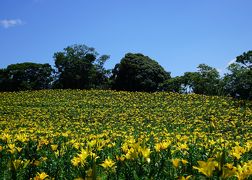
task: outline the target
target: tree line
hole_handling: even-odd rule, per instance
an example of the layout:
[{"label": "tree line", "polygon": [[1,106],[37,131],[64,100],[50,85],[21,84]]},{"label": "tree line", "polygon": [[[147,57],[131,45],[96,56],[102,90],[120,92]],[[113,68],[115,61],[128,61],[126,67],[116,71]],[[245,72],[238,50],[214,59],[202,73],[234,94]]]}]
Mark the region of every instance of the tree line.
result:
[{"label": "tree line", "polygon": [[252,51],[245,52],[236,58],[236,61],[228,66],[228,72],[221,77],[217,69],[204,64],[199,65],[196,72],[185,72],[183,76],[171,77],[170,72],[168,72],[154,60],[140,53],[127,53],[113,69],[106,69],[103,64],[109,59],[109,55],[99,55],[97,51],[93,48],[85,45],[73,45],[65,48],[63,51],[54,53],[55,69],[48,64],[42,64],[27,62],[10,65],[3,69],[0,69],[0,91],[40,90],[41,89],[108,89],[128,91],[144,91],[148,92],[163,91],[182,93],[193,93],[207,95],[228,96],[237,97],[243,99],[252,99]]}]

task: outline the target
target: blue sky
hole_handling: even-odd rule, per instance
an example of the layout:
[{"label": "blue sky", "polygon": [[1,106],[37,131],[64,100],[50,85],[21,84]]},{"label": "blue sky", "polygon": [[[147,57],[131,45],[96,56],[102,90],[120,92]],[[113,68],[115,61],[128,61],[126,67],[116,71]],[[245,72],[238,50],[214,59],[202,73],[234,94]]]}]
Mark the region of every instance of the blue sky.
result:
[{"label": "blue sky", "polygon": [[251,14],[252,0],[246,0],[130,0],[29,0],[0,0],[0,68],[4,68],[10,64],[24,62],[49,63],[54,66],[53,54],[72,44],[85,44],[96,49],[99,54],[107,54],[111,57],[106,64],[106,68],[113,68],[115,64],[120,62],[121,58],[128,52],[138,52],[148,56],[155,60],[174,76],[181,75],[185,72],[190,71],[196,71],[196,67],[202,62],[216,68],[223,72],[229,62],[242,53],[252,49],[252,27]]}]

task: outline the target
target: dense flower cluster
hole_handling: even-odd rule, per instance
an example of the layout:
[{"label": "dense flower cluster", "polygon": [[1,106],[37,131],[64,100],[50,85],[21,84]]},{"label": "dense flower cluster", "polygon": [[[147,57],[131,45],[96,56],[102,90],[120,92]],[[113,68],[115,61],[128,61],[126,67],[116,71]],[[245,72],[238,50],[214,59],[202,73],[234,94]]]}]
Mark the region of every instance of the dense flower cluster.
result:
[{"label": "dense flower cluster", "polygon": [[187,95],[161,92],[155,93],[137,93],[94,90],[87,91],[83,90],[45,90],[41,91],[8,93],[0,93],[0,179],[198,179],[202,178],[243,179],[251,178],[252,174],[252,110],[250,101],[245,103],[227,98],[202,96],[193,94]]}]

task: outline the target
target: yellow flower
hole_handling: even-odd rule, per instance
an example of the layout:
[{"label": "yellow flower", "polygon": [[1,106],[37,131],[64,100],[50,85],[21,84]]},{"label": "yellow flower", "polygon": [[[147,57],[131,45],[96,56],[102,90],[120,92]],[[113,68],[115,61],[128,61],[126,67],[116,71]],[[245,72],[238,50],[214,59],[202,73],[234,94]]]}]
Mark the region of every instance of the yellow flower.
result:
[{"label": "yellow flower", "polygon": [[120,156],[122,157],[118,156],[116,156],[117,161],[124,161],[125,159],[125,155]]},{"label": "yellow flower", "polygon": [[9,141],[11,138],[12,137],[8,134],[3,134],[2,136],[2,140],[7,141]]},{"label": "yellow flower", "polygon": [[19,160],[15,160],[13,161],[13,165],[16,171],[19,167],[20,167],[23,162],[22,160],[18,159]]},{"label": "yellow flower", "polygon": [[246,146],[246,151],[249,152],[252,148],[252,141],[247,141]]},{"label": "yellow flower", "polygon": [[3,148],[0,144],[0,151],[4,150],[3,149]]},{"label": "yellow flower", "polygon": [[92,157],[93,160],[95,160],[99,158],[100,157],[96,154],[92,152],[89,153],[90,157]]},{"label": "yellow flower", "polygon": [[12,154],[14,154],[16,151],[15,144],[10,144],[8,145],[9,149],[8,151]]},{"label": "yellow flower", "polygon": [[71,162],[73,165],[74,166],[78,166],[79,164],[84,165],[86,163],[86,159],[89,155],[88,151],[84,149],[81,149],[81,151],[78,155],[77,157],[72,158]]},{"label": "yellow flower", "polygon": [[126,143],[124,143],[121,148],[124,153],[127,153],[129,149],[128,146],[128,144]]},{"label": "yellow flower", "polygon": [[235,170],[233,169],[231,169],[227,167],[223,167],[222,170],[222,176],[220,176],[224,179],[226,179],[235,175]]},{"label": "yellow flower", "polygon": [[214,140],[210,140],[209,143],[211,146],[215,144],[216,142]]},{"label": "yellow flower", "polygon": [[36,177],[35,176],[34,180],[43,180],[47,178],[48,177],[50,176],[48,175],[44,172],[40,173],[38,173]]},{"label": "yellow flower", "polygon": [[234,167],[235,172],[236,170],[235,175],[238,179],[238,180],[242,180],[246,179],[250,176],[252,175],[252,160],[251,160],[247,162],[246,161],[243,165],[239,165],[236,167]]},{"label": "yellow flower", "polygon": [[49,143],[50,142],[46,139],[41,139],[38,144],[37,149],[39,149],[44,145],[48,145]]},{"label": "yellow flower", "polygon": [[79,157],[82,161],[86,159],[88,156],[89,155],[87,150],[83,149],[81,149],[81,153],[78,155]]},{"label": "yellow flower", "polygon": [[83,149],[81,149],[81,153],[79,154],[78,155],[78,156],[80,160],[81,164],[85,164],[86,163],[86,159],[89,155],[87,150]]},{"label": "yellow flower", "polygon": [[93,172],[92,168],[91,168],[87,170],[86,173],[88,177],[92,177],[93,173]]},{"label": "yellow flower", "polygon": [[[61,151],[57,150],[55,151],[54,152],[55,156],[58,157],[60,156],[60,152]],[[62,153],[61,155],[63,155]]]},{"label": "yellow flower", "polygon": [[58,145],[53,145],[52,143],[51,148],[54,152],[55,151],[58,149]]},{"label": "yellow flower", "polygon": [[42,157],[42,161],[46,161],[47,159],[47,157]]},{"label": "yellow flower", "polygon": [[186,143],[182,144],[179,144],[178,149],[181,150],[189,150],[189,149]]},{"label": "yellow flower", "polygon": [[246,152],[246,149],[238,145],[239,146],[235,146],[231,151],[230,154],[234,157],[238,159],[240,159],[242,154]]},{"label": "yellow flower", "polygon": [[233,164],[229,163],[225,164],[226,167],[230,169],[233,169],[234,168]]},{"label": "yellow flower", "polygon": [[181,159],[175,158],[177,159],[173,159],[171,160],[174,167],[178,168],[180,160]]},{"label": "yellow flower", "polygon": [[188,180],[193,176],[191,175],[185,177],[183,176],[178,179],[180,180]]},{"label": "yellow flower", "polygon": [[97,144],[97,140],[93,140],[89,142],[88,141],[88,146],[91,148]]},{"label": "yellow flower", "polygon": [[19,134],[16,136],[16,140],[23,142],[29,141],[28,140],[28,139],[26,135],[24,134]]},{"label": "yellow flower", "polygon": [[163,150],[167,149],[170,144],[171,144],[171,141],[163,141],[161,144],[161,149]]},{"label": "yellow flower", "polygon": [[20,147],[16,147],[16,150],[19,152],[23,151],[22,150],[22,148]]},{"label": "yellow flower", "polygon": [[74,166],[78,166],[81,161],[82,160],[78,157],[74,157],[71,161],[71,162],[73,165]]},{"label": "yellow flower", "polygon": [[11,149],[15,149],[15,144],[8,144],[8,147]]},{"label": "yellow flower", "polygon": [[127,159],[132,159],[130,160],[137,158],[138,157],[138,153],[134,148],[130,148],[126,154],[125,157]]},{"label": "yellow flower", "polygon": [[183,159],[180,161],[184,164],[182,165],[185,165],[189,162],[187,160]]},{"label": "yellow flower", "polygon": [[41,161],[36,160],[32,163],[36,166],[39,166],[40,162]]},{"label": "yellow flower", "polygon": [[155,147],[154,147],[157,152],[160,152],[160,150],[164,150],[168,148],[171,143],[171,141],[165,141],[155,144]]},{"label": "yellow flower", "polygon": [[156,151],[156,152],[160,152],[161,148],[161,144],[159,142],[157,145],[156,143],[154,147]]},{"label": "yellow flower", "polygon": [[110,148],[113,147],[117,144],[114,142],[110,144],[108,144],[109,149]]},{"label": "yellow flower", "polygon": [[209,158],[207,162],[203,161],[198,161],[199,167],[197,167],[193,166],[194,169],[196,169],[203,174],[208,177],[211,177],[213,173],[213,172],[218,164],[216,161],[212,161],[212,158]]},{"label": "yellow flower", "polygon": [[111,157],[109,157],[106,159],[105,160],[101,165],[102,167],[106,168],[110,168],[114,167],[115,163],[114,161],[109,158]]},{"label": "yellow flower", "polygon": [[144,158],[149,158],[151,152],[149,148],[144,148],[146,149],[141,149],[141,152]]},{"label": "yellow flower", "polygon": [[69,136],[68,132],[67,132],[60,134],[64,137],[68,137]]},{"label": "yellow flower", "polygon": [[79,149],[81,144],[77,142],[73,144],[73,147],[77,149]]}]

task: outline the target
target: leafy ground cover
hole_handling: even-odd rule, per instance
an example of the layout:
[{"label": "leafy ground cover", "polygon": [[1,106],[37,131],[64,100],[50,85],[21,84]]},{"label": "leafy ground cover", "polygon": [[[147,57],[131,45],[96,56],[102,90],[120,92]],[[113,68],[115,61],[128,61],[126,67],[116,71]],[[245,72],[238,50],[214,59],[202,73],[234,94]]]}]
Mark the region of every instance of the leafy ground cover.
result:
[{"label": "leafy ground cover", "polygon": [[143,179],[251,179],[252,175],[252,104],[248,102],[235,101],[230,98],[210,97],[192,94],[188,95],[161,92],[157,93],[138,93],[92,90],[88,91],[82,90],[45,90],[41,91],[7,93],[0,93],[0,179]]}]

